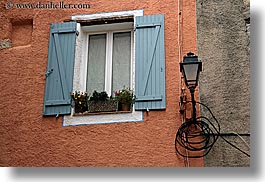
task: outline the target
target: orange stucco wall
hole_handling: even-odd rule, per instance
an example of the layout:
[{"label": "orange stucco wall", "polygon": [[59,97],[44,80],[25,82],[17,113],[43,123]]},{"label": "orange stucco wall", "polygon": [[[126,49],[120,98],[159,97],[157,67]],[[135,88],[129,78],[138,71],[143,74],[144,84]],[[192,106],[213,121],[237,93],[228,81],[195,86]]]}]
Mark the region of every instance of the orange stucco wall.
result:
[{"label": "orange stucco wall", "polygon": [[[4,48],[0,50],[0,86],[1,90],[0,105],[0,166],[133,166],[184,167],[184,158],[176,155],[174,143],[175,135],[181,123],[179,112],[180,81],[179,62],[178,40],[180,40],[181,50],[181,58],[189,51],[196,52],[196,25],[195,0],[180,1],[181,11],[180,18],[182,26],[178,26],[179,13],[178,12],[178,0],[148,0],[144,1],[136,0],[118,0],[114,1],[101,0],[85,2],[90,4],[90,9],[56,9],[51,10],[37,9],[18,9],[14,7],[10,9],[5,8],[5,1],[0,1],[0,40],[11,39],[14,44],[11,48]],[[48,54],[49,28],[50,23],[60,22],[77,14],[91,14],[103,12],[110,12],[143,9],[144,15],[159,14],[165,14],[165,44],[167,109],[162,111],[152,111],[144,114],[144,122],[134,123],[106,124],[62,127],[62,118],[48,117],[42,117],[42,113],[46,67]],[[189,160],[191,166],[203,166],[203,159]],[[78,0],[71,3],[84,3],[84,1]],[[26,1],[13,1],[13,3],[22,3]],[[71,4],[70,0],[63,2]],[[177,32],[181,33],[180,39]],[[182,28],[178,32],[178,27]],[[32,0],[27,2],[36,2]]]}]

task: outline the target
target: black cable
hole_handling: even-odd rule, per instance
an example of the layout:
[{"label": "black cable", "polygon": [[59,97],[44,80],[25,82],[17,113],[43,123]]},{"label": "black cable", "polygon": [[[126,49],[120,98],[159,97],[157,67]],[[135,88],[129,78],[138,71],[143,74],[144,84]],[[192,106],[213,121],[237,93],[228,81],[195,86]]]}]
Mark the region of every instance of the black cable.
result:
[{"label": "black cable", "polygon": [[[196,118],[196,121],[190,120],[182,124],[179,128],[177,134],[176,132],[175,144],[175,148],[177,153],[183,157],[196,158],[200,158],[206,156],[211,150],[216,141],[217,141],[218,137],[221,137],[222,139],[233,147],[249,157],[251,156],[224,138],[220,131],[221,130],[220,125],[218,121],[208,106],[202,103],[198,102],[195,102],[205,107],[210,113],[216,123],[216,127],[207,117],[201,116]],[[185,150],[192,151],[196,154],[191,155],[185,154]],[[180,148],[178,148],[177,144],[179,144]],[[188,101],[186,102],[190,102],[192,101]]]},{"label": "black cable", "polygon": [[222,136],[220,136],[222,139],[233,147],[241,152],[247,156],[250,157],[250,154],[247,153],[236,146],[230,142]]},{"label": "black cable", "polygon": [[213,135],[226,136],[250,136],[250,133],[229,133],[231,132],[227,133],[222,132],[219,134],[214,133]]},{"label": "black cable", "polygon": [[[218,129],[211,123],[210,122],[208,118],[204,117],[198,117],[197,119],[196,117],[196,122],[190,120],[182,124],[178,130],[177,135],[176,133],[175,146],[176,150],[180,155],[184,157],[197,158],[203,157],[209,153],[217,140],[219,136],[214,134]],[[192,155],[188,155],[184,154],[184,150],[182,149],[187,149],[188,151],[201,152],[198,154]],[[180,150],[177,146],[178,143],[181,147],[181,149]],[[211,126],[210,125],[206,123],[209,122]]]},{"label": "black cable", "polygon": [[[223,136],[220,131],[216,133],[222,138],[222,139],[233,147],[241,152],[247,156],[250,157],[250,154],[247,153],[236,146],[223,137]],[[195,102],[205,107],[206,109],[207,107],[207,109],[211,114],[215,121],[218,123],[219,127],[220,127],[218,120],[217,120],[208,106],[202,103],[198,102]]]}]

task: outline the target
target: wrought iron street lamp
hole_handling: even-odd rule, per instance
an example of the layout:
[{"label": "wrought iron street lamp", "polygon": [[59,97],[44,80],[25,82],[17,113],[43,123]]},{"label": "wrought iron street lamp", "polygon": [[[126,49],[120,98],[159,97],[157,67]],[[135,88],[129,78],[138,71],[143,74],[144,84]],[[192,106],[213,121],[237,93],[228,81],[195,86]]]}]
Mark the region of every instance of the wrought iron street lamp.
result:
[{"label": "wrought iron street lamp", "polygon": [[191,94],[192,100],[193,113],[192,114],[192,119],[195,123],[196,119],[196,104],[194,96],[195,89],[198,84],[199,74],[202,70],[202,62],[199,62],[198,60],[198,56],[191,52],[190,52],[183,58],[183,62],[180,63],[180,71],[182,72],[185,82],[186,85],[189,89]]},{"label": "wrought iron street lamp", "polygon": [[182,72],[186,85],[189,89],[191,93],[192,101],[191,100],[193,109],[192,118],[182,123],[178,130],[176,134],[175,143],[175,148],[177,153],[183,157],[192,158],[198,158],[203,157],[209,153],[217,140],[219,136],[225,141],[233,147],[241,152],[250,158],[250,155],[246,152],[237,147],[228,141],[222,136],[220,132],[221,130],[220,125],[218,121],[208,106],[202,103],[198,103],[208,110],[212,117],[215,122],[216,123],[212,123],[207,117],[203,116],[196,117],[196,104],[194,96],[195,89],[198,84],[199,74],[202,70],[202,63],[198,61],[198,57],[193,53],[189,52],[184,58],[182,63],[180,63],[180,71]]}]

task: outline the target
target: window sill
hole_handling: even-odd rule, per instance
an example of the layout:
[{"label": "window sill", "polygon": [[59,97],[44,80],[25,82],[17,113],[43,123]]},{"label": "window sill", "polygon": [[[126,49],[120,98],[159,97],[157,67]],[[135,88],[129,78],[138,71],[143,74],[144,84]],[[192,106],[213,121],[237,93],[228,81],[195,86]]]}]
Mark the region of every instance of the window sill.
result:
[{"label": "window sill", "polygon": [[68,116],[64,116],[63,119],[63,126],[77,126],[82,125],[101,124],[111,124],[115,123],[134,122],[143,122],[144,120],[142,111],[118,111],[116,112],[107,112],[91,113],[75,114]]}]

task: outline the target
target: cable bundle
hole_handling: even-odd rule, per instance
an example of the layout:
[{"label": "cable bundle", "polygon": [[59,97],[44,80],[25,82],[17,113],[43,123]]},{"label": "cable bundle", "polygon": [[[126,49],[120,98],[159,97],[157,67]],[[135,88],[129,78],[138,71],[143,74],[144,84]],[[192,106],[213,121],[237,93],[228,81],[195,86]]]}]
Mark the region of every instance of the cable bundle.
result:
[{"label": "cable bundle", "polygon": [[[250,157],[250,155],[240,149],[221,136],[220,131],[220,125],[219,123],[211,111],[206,105],[199,102],[195,102],[207,108],[216,123],[216,127],[207,117],[201,116],[196,118],[196,121],[190,120],[184,123],[180,126],[176,135],[175,142],[175,148],[178,154],[182,156],[182,157],[197,158],[203,157],[209,153],[220,135],[221,139],[222,138],[229,144],[249,157]],[[188,153],[187,151],[193,151]]]}]

